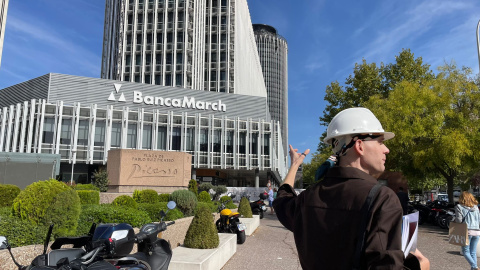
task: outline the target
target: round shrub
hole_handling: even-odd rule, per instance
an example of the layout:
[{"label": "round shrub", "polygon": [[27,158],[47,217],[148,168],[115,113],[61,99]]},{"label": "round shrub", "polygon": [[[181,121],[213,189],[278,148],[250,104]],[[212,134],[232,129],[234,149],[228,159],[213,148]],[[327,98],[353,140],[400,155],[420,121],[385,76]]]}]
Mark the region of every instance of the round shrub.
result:
[{"label": "round shrub", "polygon": [[161,219],[160,211],[162,210],[167,213],[166,218],[165,216],[164,221],[171,221],[179,219],[184,217],[183,213],[178,209],[177,208],[170,210],[168,209],[167,204],[166,202],[157,202],[159,203],[151,204],[142,203],[144,204],[138,204],[138,209],[146,212],[152,220],[153,221],[160,221]]},{"label": "round shrub", "polygon": [[81,204],[99,204],[100,200],[100,192],[97,190],[76,190],[81,202]]},{"label": "round shrub", "polygon": [[13,215],[29,221],[35,224],[45,225],[54,224],[54,236],[66,236],[74,234],[76,230],[78,218],[80,214],[80,199],[75,190],[71,188],[64,183],[53,179],[43,181],[39,181],[31,184],[24,189],[15,199],[13,203]]},{"label": "round shrub", "polygon": [[144,190],[135,190],[133,194],[133,199],[138,203],[155,203],[159,202],[159,197],[158,193],[154,190],[150,189],[146,189]]},{"label": "round shrub", "polygon": [[[223,196],[220,198],[220,202],[225,203],[225,205],[226,208],[231,209],[236,209],[237,207],[233,202],[231,197],[227,196]],[[228,202],[226,203],[224,202]]]},{"label": "round shrub", "polygon": [[212,190],[214,186],[210,183],[200,183],[202,184],[198,185],[198,192],[200,192],[204,191],[209,192],[211,188]]},{"label": "round shrub", "polygon": [[175,202],[178,208],[182,211],[185,216],[192,216],[194,212],[194,210],[197,204],[197,196],[192,192],[188,190],[175,190],[170,196],[170,200]]},{"label": "round shrub", "polygon": [[2,215],[0,219],[0,235],[7,237],[9,242],[12,247],[17,247],[30,245],[37,244],[43,244],[48,230],[48,226],[34,224],[27,220],[23,220],[18,217],[9,215],[5,216]]},{"label": "round shrub", "polygon": [[211,202],[198,202],[197,207],[195,208],[196,210],[199,209],[200,204],[201,205],[205,206],[209,208],[211,213],[216,213],[218,209],[218,204],[215,203],[215,202],[209,201]]},{"label": "round shrub", "polygon": [[214,223],[213,217],[211,213],[209,208],[203,204],[200,204],[196,210],[196,214],[191,223],[186,234],[184,242],[184,246],[188,248],[204,249],[208,249],[217,248],[219,244],[219,238],[217,230]]},{"label": "round shrub", "polygon": [[169,193],[165,193],[163,194],[159,194],[159,202],[168,202],[170,198],[170,194]]},{"label": "round shrub", "polygon": [[12,206],[14,200],[18,195],[21,191],[20,188],[14,185],[8,184],[0,184],[0,207],[8,206]]},{"label": "round shrub", "polygon": [[198,194],[198,201],[201,202],[210,202],[211,200],[210,194],[208,192],[204,191],[203,191]]},{"label": "round shrub", "polygon": [[100,191],[100,189],[99,188],[92,184],[76,184],[74,187],[75,190],[93,190]]},{"label": "round shrub", "polygon": [[136,201],[131,197],[127,195],[121,195],[113,200],[112,205],[117,206],[124,206],[136,209],[138,205]]},{"label": "round shrub", "polygon": [[242,197],[239,204],[238,211],[244,218],[252,218],[253,216],[249,200],[245,197]]},{"label": "round shrub", "polygon": [[198,192],[197,181],[193,179],[192,179],[189,181],[188,190],[192,191],[195,195],[198,195]]},{"label": "round shrub", "polygon": [[101,223],[127,223],[134,227],[140,227],[145,224],[153,222],[149,216],[146,212],[141,210],[123,206],[116,206],[108,204],[102,204],[100,205],[83,205],[81,214],[79,219],[79,223],[76,235],[85,235],[88,233],[92,223],[100,224]]}]

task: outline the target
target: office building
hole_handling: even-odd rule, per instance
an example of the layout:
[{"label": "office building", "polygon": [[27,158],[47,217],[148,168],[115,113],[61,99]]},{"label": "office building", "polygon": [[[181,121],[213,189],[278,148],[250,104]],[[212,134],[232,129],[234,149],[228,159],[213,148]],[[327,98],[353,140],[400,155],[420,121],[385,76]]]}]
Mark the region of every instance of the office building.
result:
[{"label": "office building", "polygon": [[288,152],[288,60],[287,56],[288,52],[288,46],[285,38],[278,34],[276,29],[272,26],[261,24],[254,24],[253,28],[263,75],[267,92],[267,102],[272,119],[280,122],[282,132],[284,152]]}]

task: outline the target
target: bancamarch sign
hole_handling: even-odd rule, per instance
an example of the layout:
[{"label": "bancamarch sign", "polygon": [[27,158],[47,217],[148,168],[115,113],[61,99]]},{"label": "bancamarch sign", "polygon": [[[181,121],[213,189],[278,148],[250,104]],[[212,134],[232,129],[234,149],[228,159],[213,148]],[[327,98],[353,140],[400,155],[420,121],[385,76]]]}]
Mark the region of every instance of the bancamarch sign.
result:
[{"label": "bancamarch sign", "polygon": [[163,106],[181,108],[190,108],[200,110],[204,110],[221,111],[226,112],[226,105],[220,100],[217,102],[210,102],[197,100],[193,97],[184,96],[183,99],[172,98],[168,98],[149,96],[143,96],[141,91],[133,91],[134,96],[133,103],[140,104]]}]

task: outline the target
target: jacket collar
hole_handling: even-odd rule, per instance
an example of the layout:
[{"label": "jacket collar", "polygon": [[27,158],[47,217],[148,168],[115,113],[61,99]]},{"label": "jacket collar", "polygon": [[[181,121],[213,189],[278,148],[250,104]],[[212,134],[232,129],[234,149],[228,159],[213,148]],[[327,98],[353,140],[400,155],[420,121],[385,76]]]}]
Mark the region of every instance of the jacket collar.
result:
[{"label": "jacket collar", "polygon": [[346,167],[336,166],[329,169],[325,177],[326,178],[344,178],[340,180],[343,181],[351,179],[363,179],[365,180],[377,182],[377,179],[370,175],[364,172],[359,169],[352,167]]}]

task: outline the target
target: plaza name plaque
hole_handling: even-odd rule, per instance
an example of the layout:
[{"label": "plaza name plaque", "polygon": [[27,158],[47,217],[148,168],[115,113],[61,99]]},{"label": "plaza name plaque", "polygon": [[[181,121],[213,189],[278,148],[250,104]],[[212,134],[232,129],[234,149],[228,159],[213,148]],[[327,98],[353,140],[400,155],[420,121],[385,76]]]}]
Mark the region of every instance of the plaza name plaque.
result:
[{"label": "plaza name plaque", "polygon": [[147,150],[114,149],[109,151],[108,156],[107,170],[109,177],[109,192],[132,192],[136,189],[153,189],[159,192],[169,192],[176,189],[188,187],[188,183],[191,178],[191,154],[180,152],[155,151]]}]

